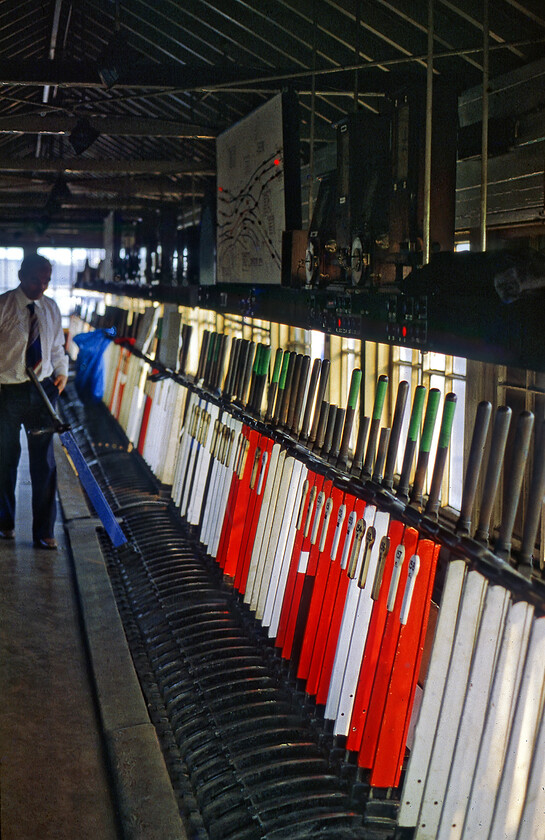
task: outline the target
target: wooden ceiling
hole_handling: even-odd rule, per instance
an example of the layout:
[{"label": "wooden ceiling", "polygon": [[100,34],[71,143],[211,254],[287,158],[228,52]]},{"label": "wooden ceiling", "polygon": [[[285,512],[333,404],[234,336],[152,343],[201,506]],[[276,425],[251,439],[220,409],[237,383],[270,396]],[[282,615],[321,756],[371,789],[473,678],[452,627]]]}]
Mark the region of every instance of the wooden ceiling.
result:
[{"label": "wooden ceiling", "polygon": [[[378,100],[408,78],[425,80],[430,2],[426,0],[130,0],[4,0],[0,5],[0,244],[38,240],[54,244],[75,237],[92,241],[109,209],[118,208],[131,220],[166,203],[175,205],[181,216],[198,215],[199,202],[215,178],[215,136],[286,86],[298,91],[301,120],[301,159],[304,164],[313,152],[335,139],[332,126],[350,110],[376,109]],[[461,92],[482,82],[483,12],[480,0],[433,0],[435,75]],[[545,11],[542,0],[495,0],[489,3],[490,77],[515,70],[545,57]],[[97,138],[78,155],[69,137],[83,119],[85,132],[93,128]],[[104,70],[115,66],[119,76],[109,87],[104,83]]]}]

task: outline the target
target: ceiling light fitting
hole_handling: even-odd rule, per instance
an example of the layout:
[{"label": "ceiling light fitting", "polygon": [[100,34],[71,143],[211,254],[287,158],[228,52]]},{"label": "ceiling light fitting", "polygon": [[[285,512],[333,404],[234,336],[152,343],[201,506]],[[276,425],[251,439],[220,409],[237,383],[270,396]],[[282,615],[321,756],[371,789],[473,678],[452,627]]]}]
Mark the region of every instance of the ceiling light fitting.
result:
[{"label": "ceiling light fitting", "polygon": [[80,118],[77,122],[69,136],[69,141],[77,155],[81,154],[91,146],[100,135],[100,132],[93,127],[87,118]]},{"label": "ceiling light fitting", "polygon": [[63,174],[61,172],[55,181],[47,199],[45,210],[51,212],[61,208],[62,204],[70,199],[72,195],[67,182]]},{"label": "ceiling light fitting", "polygon": [[98,72],[101,80],[108,89],[114,86],[119,80],[123,72],[126,68],[129,50],[126,38],[123,32],[116,30],[101,55],[98,62]]}]

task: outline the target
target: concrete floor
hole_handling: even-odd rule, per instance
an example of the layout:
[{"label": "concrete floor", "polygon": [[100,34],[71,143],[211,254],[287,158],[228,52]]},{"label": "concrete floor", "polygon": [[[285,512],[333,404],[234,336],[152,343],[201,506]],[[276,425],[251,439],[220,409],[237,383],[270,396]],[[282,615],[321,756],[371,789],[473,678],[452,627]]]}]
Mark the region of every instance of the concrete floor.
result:
[{"label": "concrete floor", "polygon": [[22,462],[18,481],[18,511],[15,542],[0,540],[0,834],[4,840],[113,840],[120,836],[110,793],[110,785],[76,600],[73,572],[62,523],[57,523],[56,536],[60,547],[58,552],[39,551],[32,547],[30,520],[30,485],[26,463]]}]

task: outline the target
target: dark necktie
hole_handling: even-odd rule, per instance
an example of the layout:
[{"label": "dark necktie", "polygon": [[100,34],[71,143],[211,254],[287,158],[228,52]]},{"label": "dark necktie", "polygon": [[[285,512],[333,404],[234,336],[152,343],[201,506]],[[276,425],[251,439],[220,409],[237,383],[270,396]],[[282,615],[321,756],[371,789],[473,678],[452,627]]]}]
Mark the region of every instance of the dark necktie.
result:
[{"label": "dark necktie", "polygon": [[27,367],[31,367],[37,375],[40,371],[42,360],[42,354],[38,320],[34,302],[27,305],[30,314],[29,329],[29,335],[26,352],[25,362]]}]

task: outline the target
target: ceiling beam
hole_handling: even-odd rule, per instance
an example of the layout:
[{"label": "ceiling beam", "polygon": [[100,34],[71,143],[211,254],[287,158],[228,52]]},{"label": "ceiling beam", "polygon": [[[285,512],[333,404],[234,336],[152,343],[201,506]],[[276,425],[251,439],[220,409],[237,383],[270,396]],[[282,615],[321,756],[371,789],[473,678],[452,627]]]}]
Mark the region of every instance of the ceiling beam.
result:
[{"label": "ceiling beam", "polygon": [[[73,87],[84,88],[105,88],[100,78],[97,64],[63,60],[45,59],[32,61],[18,60],[0,61],[0,85],[7,86],[28,86],[69,88]],[[147,84],[145,84],[145,72],[133,73],[129,84],[129,80],[119,82],[115,87],[163,87],[172,84],[172,73],[165,73],[162,67],[161,72],[157,72],[157,65],[155,71],[149,74]]]},{"label": "ceiling beam", "polygon": [[[114,177],[105,179],[65,179],[74,195],[90,194],[113,194],[149,196],[170,198],[192,194],[189,182],[184,186],[178,182],[172,181],[165,177],[154,178],[138,178]],[[52,180],[40,179],[29,180],[21,177],[7,177],[0,174],[0,196],[9,193],[21,196],[25,192],[30,195],[39,192],[50,192],[53,185]]]},{"label": "ceiling beam", "polygon": [[[312,69],[299,66],[266,68],[231,64],[206,64],[156,63],[134,60],[129,54],[126,67],[120,67],[120,76],[112,90],[149,91],[151,96],[156,91],[160,93],[197,91],[202,92],[235,92],[240,88],[249,88],[257,93],[262,89],[279,91],[286,84],[308,92],[312,87]],[[0,86],[76,88],[95,88],[105,90],[99,75],[98,64],[56,59],[33,60],[29,61],[21,60],[0,60]],[[356,69],[365,70],[364,79],[369,91],[387,92],[400,83],[396,73],[384,73],[384,65],[404,65],[400,73],[406,81],[407,73],[421,75],[421,69],[415,70],[411,65],[420,63],[427,57],[408,55],[390,61],[380,60],[373,62],[361,60],[355,64],[330,66],[316,70],[316,77],[327,77],[327,88],[331,88],[330,92],[351,90],[353,86],[352,74]],[[445,51],[442,56],[457,55],[479,51],[480,47],[462,51]]]},{"label": "ceiling beam", "polygon": [[[222,85],[243,82],[249,77],[258,82],[260,78],[269,75],[269,71],[254,67],[209,65],[184,65],[180,63],[161,64],[136,60],[128,54],[126,63],[130,66],[120,68],[120,77],[115,85],[115,89],[127,88],[152,90],[158,88],[194,89],[203,86],[209,87],[218,84]],[[0,60],[0,86],[47,86],[63,88],[105,88],[98,71],[98,64],[55,59],[33,60],[32,61],[18,60]],[[278,68],[284,77],[290,75],[290,68]],[[310,69],[305,75],[310,78]]]},{"label": "ceiling beam", "polygon": [[102,226],[97,229],[82,229],[77,231],[71,230],[67,232],[48,227],[46,231],[40,233],[26,229],[22,231],[20,229],[15,232],[0,230],[0,247],[19,247],[31,250],[47,245],[51,247],[56,247],[98,249],[103,247],[103,237]]},{"label": "ceiling beam", "polygon": [[185,160],[126,160],[112,159],[102,160],[87,158],[69,158],[65,159],[5,158],[0,158],[0,172],[47,172],[73,174],[106,174],[110,173],[191,175],[205,177],[215,176],[215,170],[203,168],[201,163]]},{"label": "ceiling beam", "polygon": [[[84,209],[91,209],[105,211],[119,209],[136,210],[150,208],[160,208],[168,204],[175,206],[180,206],[180,198],[173,199],[163,198],[126,197],[122,196],[115,198],[98,198],[74,195],[62,201],[62,213],[67,217],[66,211]],[[35,195],[16,195],[12,197],[6,193],[0,193],[0,208],[14,207],[44,209],[45,205],[43,192]],[[205,193],[198,191],[185,194],[186,198],[202,198]]]},{"label": "ceiling beam", "polygon": [[123,193],[129,195],[138,193],[143,194],[152,194],[159,197],[163,194],[168,195],[184,195],[190,193],[190,183],[186,182],[185,187],[181,182],[171,180],[167,177],[148,178],[142,177],[131,178],[123,177],[109,177],[105,179],[74,179],[68,178],[67,181],[74,192],[84,191],[88,192]]},{"label": "ceiling beam", "polygon": [[[89,117],[92,127],[102,134],[122,136],[178,137],[196,139],[214,139],[219,131],[210,127],[191,124],[182,121],[134,117],[106,117]],[[77,117],[65,116],[61,114],[28,114],[4,116],[0,117],[0,133],[15,134],[23,133],[38,134],[69,135],[73,130],[77,122]]]}]

